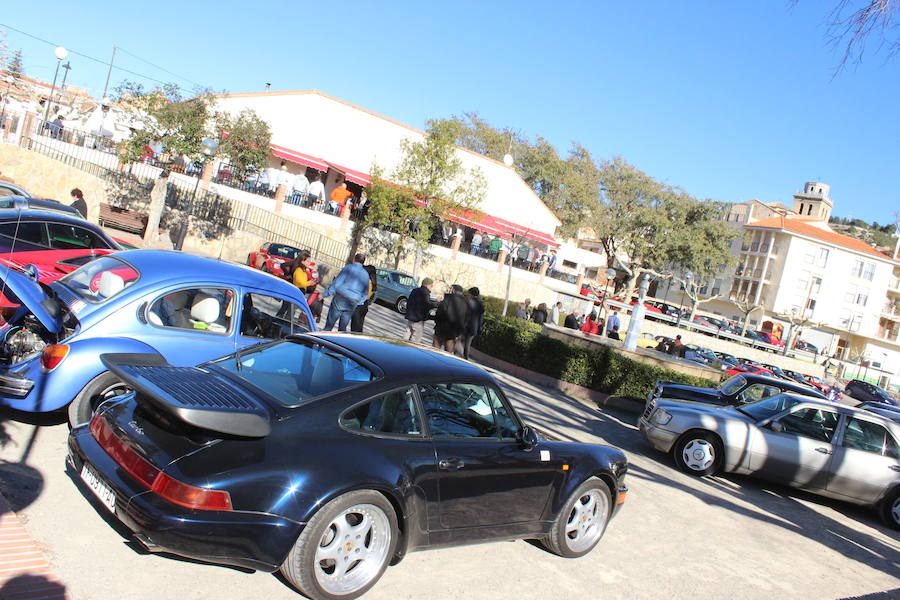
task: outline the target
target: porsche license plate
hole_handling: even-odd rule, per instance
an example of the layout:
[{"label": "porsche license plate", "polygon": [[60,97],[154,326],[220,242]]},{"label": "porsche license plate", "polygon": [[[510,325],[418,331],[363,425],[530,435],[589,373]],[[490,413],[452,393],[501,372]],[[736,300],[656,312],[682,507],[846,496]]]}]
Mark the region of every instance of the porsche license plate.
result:
[{"label": "porsche license plate", "polygon": [[103,482],[97,474],[85,463],[82,468],[80,476],[85,483],[97,497],[111,512],[115,513],[115,495],[111,488]]}]

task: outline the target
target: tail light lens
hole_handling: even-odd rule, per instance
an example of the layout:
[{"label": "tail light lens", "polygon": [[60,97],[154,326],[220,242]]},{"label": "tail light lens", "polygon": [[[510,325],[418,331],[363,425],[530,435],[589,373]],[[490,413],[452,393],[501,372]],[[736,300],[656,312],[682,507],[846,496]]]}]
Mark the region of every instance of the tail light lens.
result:
[{"label": "tail light lens", "polygon": [[167,475],[151,464],[115,435],[110,427],[100,415],[95,415],[90,422],[90,431],[100,445],[122,468],[149,489],[167,501],[190,509],[230,511],[233,509],[229,492],[197,487],[185,484]]},{"label": "tail light lens", "polygon": [[69,346],[64,344],[51,344],[44,347],[41,356],[41,364],[46,370],[51,371],[57,367],[62,362],[69,352]]}]

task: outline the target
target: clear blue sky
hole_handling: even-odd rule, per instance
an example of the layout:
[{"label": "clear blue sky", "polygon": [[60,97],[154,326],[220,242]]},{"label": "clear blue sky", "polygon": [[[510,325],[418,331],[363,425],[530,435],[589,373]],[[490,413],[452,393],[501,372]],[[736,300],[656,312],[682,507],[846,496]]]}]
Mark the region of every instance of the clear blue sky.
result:
[{"label": "clear blue sky", "polygon": [[[164,5],[89,1],[20,3],[0,17],[0,22],[107,62],[113,44],[194,82],[232,92],[261,90],[268,81],[274,90],[315,88],[420,128],[427,119],[476,110],[492,124],[546,137],[564,152],[572,140],[584,144],[599,160],[619,154],[657,179],[680,186],[697,197],[733,202],[754,198],[787,203],[807,179],[831,183],[836,215],[889,223],[900,208],[900,188],[894,178],[900,173],[900,58],[890,61],[871,44],[863,64],[832,77],[841,53],[826,43],[826,13],[839,0],[779,0],[751,2],[506,2],[253,2],[180,3]],[[26,75],[51,80],[56,63],[52,47],[7,29],[6,45],[23,51]],[[69,81],[100,96],[107,68],[72,54]],[[165,81],[192,85],[121,52],[116,65]],[[135,76],[113,71],[112,84]]]}]

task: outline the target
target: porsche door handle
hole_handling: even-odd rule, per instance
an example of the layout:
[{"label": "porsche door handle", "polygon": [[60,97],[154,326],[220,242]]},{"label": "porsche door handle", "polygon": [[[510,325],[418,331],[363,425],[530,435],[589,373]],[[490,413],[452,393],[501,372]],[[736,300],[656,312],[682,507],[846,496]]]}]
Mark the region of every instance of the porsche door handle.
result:
[{"label": "porsche door handle", "polygon": [[444,459],[439,461],[439,468],[443,470],[457,470],[462,468],[466,465],[464,462],[456,458],[449,459]]},{"label": "porsche door handle", "polygon": [[814,449],[818,452],[829,455],[833,453],[832,451],[826,448],[819,447],[819,448]]}]

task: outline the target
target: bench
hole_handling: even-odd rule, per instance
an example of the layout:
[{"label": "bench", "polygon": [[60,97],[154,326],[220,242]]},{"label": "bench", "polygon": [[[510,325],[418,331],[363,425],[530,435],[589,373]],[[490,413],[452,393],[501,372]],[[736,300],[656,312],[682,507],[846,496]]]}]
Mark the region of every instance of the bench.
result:
[{"label": "bench", "polygon": [[107,226],[119,229],[140,235],[143,235],[148,219],[148,214],[118,207],[105,203],[100,203],[100,211],[99,224],[102,226]]}]

